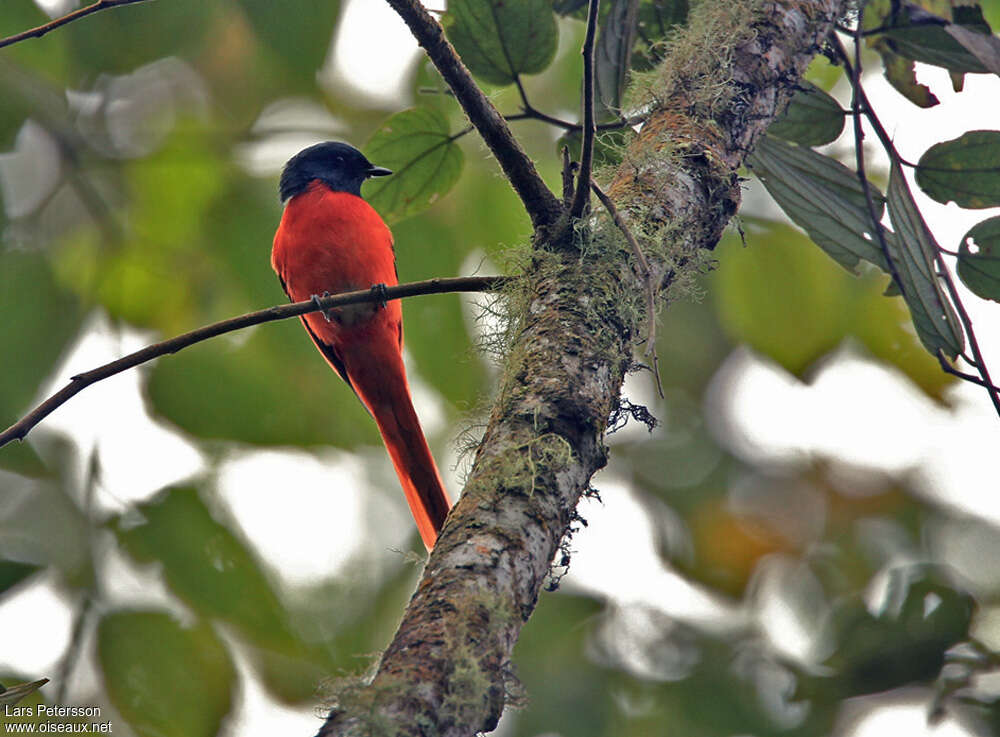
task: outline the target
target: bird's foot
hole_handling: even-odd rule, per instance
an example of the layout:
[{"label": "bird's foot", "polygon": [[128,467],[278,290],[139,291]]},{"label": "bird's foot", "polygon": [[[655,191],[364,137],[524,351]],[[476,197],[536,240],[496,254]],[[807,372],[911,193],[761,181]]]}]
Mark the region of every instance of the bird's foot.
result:
[{"label": "bird's foot", "polygon": [[387,305],[387,301],[388,297],[386,284],[381,283],[371,286],[371,294],[378,307],[385,308]]},{"label": "bird's foot", "polygon": [[324,291],[322,295],[313,294],[310,299],[316,306],[327,322],[332,322],[333,318],[332,309],[323,309],[320,302],[321,298],[331,296],[331,292]]}]

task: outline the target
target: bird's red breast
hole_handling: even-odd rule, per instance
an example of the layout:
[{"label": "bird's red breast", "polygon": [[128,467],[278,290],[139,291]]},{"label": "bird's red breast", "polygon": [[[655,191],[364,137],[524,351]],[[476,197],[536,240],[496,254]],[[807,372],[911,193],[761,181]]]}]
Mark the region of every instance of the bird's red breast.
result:
[{"label": "bird's red breast", "polygon": [[[287,203],[273,243],[272,263],[292,301],[305,301],[315,295],[368,289],[375,284],[394,285],[398,283],[391,232],[376,211],[362,198],[350,193],[333,191],[317,180]],[[370,303],[337,309],[337,320],[329,322],[319,313],[306,314],[305,319],[315,335],[333,346],[366,339],[371,331],[384,331],[388,328],[401,335],[401,307],[399,301],[390,301],[385,308],[378,308]]]}]

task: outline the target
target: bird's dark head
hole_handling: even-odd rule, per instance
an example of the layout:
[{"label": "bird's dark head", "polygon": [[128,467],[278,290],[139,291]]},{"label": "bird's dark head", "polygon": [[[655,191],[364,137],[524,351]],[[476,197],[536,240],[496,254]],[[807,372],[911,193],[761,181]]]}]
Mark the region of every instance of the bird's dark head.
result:
[{"label": "bird's dark head", "polygon": [[320,180],[333,190],[347,192],[359,196],[362,183],[369,177],[392,174],[390,170],[372,165],[362,153],[351,145],[340,142],[324,142],[309,147],[299,152],[286,163],[280,179],[279,190],[282,203],[304,191],[313,180]]}]

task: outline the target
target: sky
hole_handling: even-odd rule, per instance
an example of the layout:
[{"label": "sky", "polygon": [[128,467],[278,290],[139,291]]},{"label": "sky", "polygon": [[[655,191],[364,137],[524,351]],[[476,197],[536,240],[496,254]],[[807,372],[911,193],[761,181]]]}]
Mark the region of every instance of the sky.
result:
[{"label": "sky", "polygon": [[[727,359],[710,392],[716,416],[732,430],[730,450],[743,458],[793,461],[818,455],[843,457],[864,466],[889,470],[915,467],[927,493],[1000,523],[1000,503],[982,479],[993,476],[989,464],[1000,444],[1000,423],[982,390],[962,383],[953,390],[954,410],[933,403],[892,372],[845,352],[822,367],[808,385],[743,349]],[[234,451],[224,462],[220,480],[221,499],[266,560],[292,583],[306,583],[332,574],[362,545],[378,552],[403,546],[412,524],[404,508],[363,492],[360,467],[367,460],[332,449],[318,456],[295,451]],[[75,438],[84,451],[97,446],[106,464],[96,503],[101,511],[120,511],[170,483],[194,475],[204,462],[198,450],[178,433],[147,416],[140,392],[141,373],[133,371],[92,386],[48,418],[48,426]],[[613,466],[596,479],[604,504],[585,502],[581,512],[590,524],[573,539],[573,566],[562,587],[592,592],[618,602],[650,605],[682,617],[703,620],[728,614],[727,607],[661,566],[647,513],[616,475]],[[384,2],[350,0],[321,77],[323,83],[384,100],[400,99],[402,75],[418,49],[396,14]],[[964,92],[956,96],[945,73],[921,65],[918,73],[943,103],[915,119],[909,107],[881,78],[866,80],[870,97],[891,100],[881,118],[904,157],[915,160],[931,143],[1000,121],[1000,79],[969,74]],[[52,672],[71,633],[70,609],[44,578],[0,605],[0,631],[30,633],[6,644],[0,660],[28,672]],[[315,730],[318,716],[311,708],[290,709],[269,700],[245,662],[237,663],[246,684],[234,733],[250,737]],[[93,316],[90,329],[41,392],[47,395],[74,374],[150,343],[156,336],[133,331],[121,337],[99,316]],[[863,737],[892,733],[946,737],[966,733],[952,721],[929,729],[923,704],[904,702],[866,715],[862,704],[852,732]],[[912,188],[941,243],[953,249],[969,227],[990,214],[930,202]],[[123,603],[167,599],[160,585],[122,559],[113,562],[120,571],[115,596]],[[1000,367],[1000,333],[996,306],[966,295],[989,364]],[[442,429],[445,415],[435,394],[415,383],[417,409],[429,436]],[[262,176],[271,176],[300,142],[290,139],[288,152],[243,151],[241,163]],[[279,507],[268,503],[266,490],[292,466],[302,480]],[[270,117],[318,115],[333,129],[337,119],[305,103],[291,101],[267,111]],[[808,638],[786,616],[783,638],[791,651],[806,647]],[[458,488],[453,459],[440,459],[447,487]],[[651,388],[633,380],[625,391],[639,401]],[[362,539],[357,531],[373,529],[362,521],[378,517],[378,535]],[[746,207],[768,208],[767,200],[751,190]],[[633,576],[622,576],[621,559],[630,561]],[[343,539],[342,548],[330,550],[328,539]],[[157,447],[155,459],[137,449]],[[310,525],[322,526],[323,534],[311,534]],[[845,88],[835,92],[846,106]]]}]

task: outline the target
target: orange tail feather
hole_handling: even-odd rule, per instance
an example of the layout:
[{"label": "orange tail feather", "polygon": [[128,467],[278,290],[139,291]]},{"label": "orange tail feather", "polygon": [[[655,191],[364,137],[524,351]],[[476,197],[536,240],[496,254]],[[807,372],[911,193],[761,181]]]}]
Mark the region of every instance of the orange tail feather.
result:
[{"label": "orange tail feather", "polygon": [[395,346],[389,351],[379,351],[369,343],[367,352],[358,352],[366,366],[361,370],[349,356],[347,362],[353,385],[375,419],[426,548],[432,549],[450,509],[451,503],[413,407],[402,358]]}]

